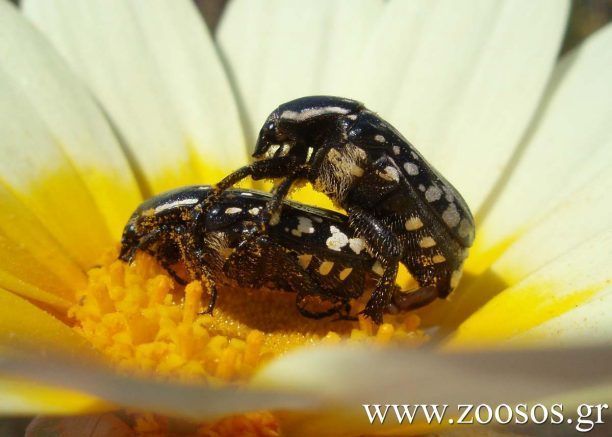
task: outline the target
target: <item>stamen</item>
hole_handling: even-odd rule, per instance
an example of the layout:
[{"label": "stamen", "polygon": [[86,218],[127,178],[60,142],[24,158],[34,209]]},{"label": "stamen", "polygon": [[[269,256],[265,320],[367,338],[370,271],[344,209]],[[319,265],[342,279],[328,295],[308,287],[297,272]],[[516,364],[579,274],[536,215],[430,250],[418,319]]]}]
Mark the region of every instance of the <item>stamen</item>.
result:
[{"label": "stamen", "polygon": [[[298,313],[295,304],[295,294],[273,290],[253,290],[220,286],[218,300],[213,315],[203,314],[209,299],[206,284],[195,281],[183,287],[177,284],[163,268],[150,256],[139,252],[131,266],[117,259],[117,251],[110,251],[97,267],[88,272],[88,286],[78,294],[78,303],[70,309],[69,316],[75,319],[75,329],[122,368],[150,373],[159,376],[215,382],[235,382],[247,380],[259,366],[296,347],[321,343],[359,342],[386,343],[399,342],[417,346],[427,339],[418,329],[419,319],[413,315],[385,316],[385,324],[377,326],[368,319],[360,316],[358,322],[307,319]],[[363,309],[363,302],[353,304],[353,314]],[[178,265],[179,276],[185,276]]]}]

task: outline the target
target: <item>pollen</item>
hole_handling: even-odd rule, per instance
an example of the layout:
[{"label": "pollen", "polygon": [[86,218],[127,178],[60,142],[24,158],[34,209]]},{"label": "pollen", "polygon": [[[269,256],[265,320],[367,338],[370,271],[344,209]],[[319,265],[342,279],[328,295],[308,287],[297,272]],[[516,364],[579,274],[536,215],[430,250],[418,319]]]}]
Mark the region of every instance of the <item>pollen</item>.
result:
[{"label": "pollen", "polygon": [[[276,290],[257,290],[219,286],[219,296],[213,314],[204,314],[210,297],[205,282],[193,281],[184,286],[180,285],[149,255],[140,252],[131,265],[117,260],[117,250],[110,250],[96,267],[89,270],[87,287],[78,292],[77,303],[68,311],[76,330],[120,368],[129,371],[142,372],[163,378],[175,378],[216,383],[238,383],[246,381],[261,366],[273,359],[295,348],[318,344],[347,342],[400,343],[416,347],[427,340],[410,314],[385,316],[385,324],[378,326],[362,317],[357,321],[316,320],[303,317],[295,306],[295,294]],[[364,306],[364,302],[354,302],[352,313],[357,314]],[[185,276],[180,266],[175,266],[179,276]]]}]

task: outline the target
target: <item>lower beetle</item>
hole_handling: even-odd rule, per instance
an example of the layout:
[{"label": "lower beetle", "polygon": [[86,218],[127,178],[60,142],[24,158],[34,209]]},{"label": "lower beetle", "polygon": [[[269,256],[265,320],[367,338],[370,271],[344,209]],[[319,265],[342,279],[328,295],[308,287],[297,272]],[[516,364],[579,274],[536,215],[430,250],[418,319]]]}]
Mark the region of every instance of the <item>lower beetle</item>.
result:
[{"label": "lower beetle", "polygon": [[439,297],[444,299],[458,285],[464,261],[474,238],[474,221],[467,204],[455,188],[427,162],[419,152],[395,128],[357,101],[333,96],[312,96],[301,98],[282,104],[268,116],[259,134],[254,154],[255,162],[234,172],[217,184],[217,193],[208,200],[212,205],[222,192],[247,176],[257,180],[267,178],[282,178],[262,218],[262,231],[274,228],[283,202],[295,181],[308,180],[315,189],[324,193],[348,213],[348,225],[355,235],[363,238],[369,251],[381,262],[384,271],[363,313],[380,323],[383,311],[391,302],[399,262],[404,263],[421,288],[413,293],[414,306],[424,306]]},{"label": "lower beetle", "polygon": [[[226,190],[211,209],[202,208],[206,200],[214,191],[211,186],[188,186],[159,195],[142,203],[132,215],[123,232],[120,257],[123,261],[132,262],[137,251],[144,251],[155,257],[174,279],[183,284],[187,282],[172,267],[179,262],[184,263],[190,279],[206,279],[211,297],[207,311],[212,313],[217,297],[217,283],[222,282],[255,288],[267,287],[295,292],[297,309],[306,317],[319,318],[334,315],[344,319],[350,319],[350,300],[361,296],[370,278],[376,277],[377,261],[367,253],[363,239],[355,236],[349,227],[346,216],[330,211],[285,201],[278,225],[265,234],[256,233],[259,217],[272,198],[269,194],[251,190]],[[395,312],[412,308],[413,300],[394,286],[394,296],[385,311]],[[329,308],[318,313],[307,308],[311,298],[327,303]]]}]

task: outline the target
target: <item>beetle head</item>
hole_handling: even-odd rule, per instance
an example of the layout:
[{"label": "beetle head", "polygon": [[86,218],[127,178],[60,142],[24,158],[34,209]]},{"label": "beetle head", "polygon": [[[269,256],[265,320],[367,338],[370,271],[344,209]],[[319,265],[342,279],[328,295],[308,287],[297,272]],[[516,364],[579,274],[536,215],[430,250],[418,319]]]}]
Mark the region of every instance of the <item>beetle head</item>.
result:
[{"label": "beetle head", "polygon": [[324,145],[325,140],[335,137],[341,128],[340,119],[363,109],[363,105],[357,101],[333,96],[307,96],[284,103],[269,115],[260,131],[253,157],[259,159],[287,155],[299,157],[304,163],[310,154],[309,149],[315,151]]}]

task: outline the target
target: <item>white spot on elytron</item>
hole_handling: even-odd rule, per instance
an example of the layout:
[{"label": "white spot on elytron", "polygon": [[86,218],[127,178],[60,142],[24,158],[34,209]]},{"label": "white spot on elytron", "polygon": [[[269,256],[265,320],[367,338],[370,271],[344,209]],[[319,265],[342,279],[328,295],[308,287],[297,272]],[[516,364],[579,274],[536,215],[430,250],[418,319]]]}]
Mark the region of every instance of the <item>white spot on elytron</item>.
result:
[{"label": "white spot on elytron", "polygon": [[260,213],[260,208],[256,207],[255,207],[248,210],[249,214],[253,215],[254,216]]},{"label": "white spot on elytron", "polygon": [[197,203],[199,199],[193,198],[186,198],[188,199],[184,199],[178,200],[160,205],[154,209],[155,213],[161,212],[176,207],[186,205],[192,205]]},{"label": "white spot on elytron", "polygon": [[435,240],[431,237],[427,236],[428,237],[423,237],[419,242],[419,246],[422,248],[427,248],[435,246],[436,244]]},{"label": "white spot on elytron", "polygon": [[319,273],[323,276],[324,276],[330,273],[333,268],[334,264],[334,262],[327,261],[323,261],[320,266],[319,269]]},{"label": "white spot on elytron", "polygon": [[407,162],[404,164],[404,168],[407,173],[412,176],[418,175],[419,173],[419,169],[417,165],[413,163],[409,162]]},{"label": "white spot on elytron", "polygon": [[227,214],[236,214],[242,212],[242,208],[234,207],[230,207],[225,210],[226,215]]},{"label": "white spot on elytron", "polygon": [[433,202],[439,200],[441,197],[442,193],[441,189],[434,185],[433,185],[428,188],[427,189],[425,193],[425,197],[428,202]]},{"label": "white spot on elytron", "polygon": [[287,119],[295,121],[304,121],[317,116],[334,113],[338,114],[347,115],[350,111],[349,109],[333,106],[327,106],[329,107],[315,108],[307,108],[300,111],[296,111],[286,110],[281,114],[281,119]]},{"label": "white spot on elytron", "polygon": [[412,217],[407,220],[406,219],[405,226],[406,230],[411,231],[417,230],[423,227],[423,223],[419,217]]},{"label": "white spot on elytron", "polygon": [[383,135],[377,134],[374,138],[377,142],[381,142],[381,143],[386,141],[385,137]]},{"label": "white spot on elytron", "polygon": [[351,120],[355,120],[357,119],[357,115],[355,114],[350,114],[352,115],[348,115],[347,118],[349,118]]},{"label": "white spot on elytron", "polygon": [[419,158],[418,154],[413,151],[411,151],[411,157],[412,155],[413,159],[418,160]]},{"label": "white spot on elytron", "polygon": [[339,274],[339,278],[342,282],[343,281],[349,276],[353,269],[351,268],[344,268]]},{"label": "white spot on elytron", "polygon": [[391,166],[386,166],[383,172],[378,172],[378,174],[381,178],[386,180],[391,181],[399,182],[399,174],[396,168],[395,168]]},{"label": "white spot on elytron", "polygon": [[352,238],[350,239],[349,240],[349,246],[353,252],[359,255],[361,251],[365,248],[365,241],[361,238]]},{"label": "white spot on elytron", "polygon": [[289,232],[289,228],[287,227],[285,227],[284,230],[285,232]]},{"label": "white spot on elytron", "polygon": [[432,261],[435,263],[442,263],[446,261],[446,259],[443,255],[439,254],[437,254],[433,256]]},{"label": "white spot on elytron", "polygon": [[447,225],[452,228],[456,226],[460,221],[460,216],[456,206],[454,203],[450,203],[446,210],[442,214],[442,218]]},{"label": "white spot on elytron", "polygon": [[455,270],[451,275],[450,282],[450,286],[452,289],[456,288],[461,278],[462,274],[462,270]]},{"label": "white spot on elytron", "polygon": [[330,226],[331,236],[326,240],[326,244],[329,249],[337,251],[340,251],[342,247],[346,246],[349,242],[348,237],[335,226]]},{"label": "white spot on elytron", "polygon": [[313,256],[309,254],[305,254],[303,255],[299,255],[298,258],[298,262],[300,266],[304,269],[307,269],[311,261]]},{"label": "white spot on elytron", "polygon": [[395,155],[399,155],[401,151],[400,147],[398,146],[393,146],[393,152]]},{"label": "white spot on elytron", "polygon": [[380,276],[382,276],[384,272],[382,266],[379,261],[376,261],[372,267],[371,270],[376,274]]},{"label": "white spot on elytron", "polygon": [[249,192],[242,192],[241,195],[251,197],[253,196],[253,194]]},{"label": "white spot on elytron", "polygon": [[310,218],[299,216],[298,219],[298,224],[297,228],[292,230],[292,234],[300,238],[303,233],[310,234],[314,233],[316,231]]},{"label": "white spot on elytron", "polygon": [[449,202],[453,202],[454,200],[454,196],[452,190],[446,186],[443,186],[442,188],[445,194],[445,199]]},{"label": "white spot on elytron", "polygon": [[426,190],[425,186],[421,184],[418,187],[420,191],[425,192]]},{"label": "white spot on elytron", "polygon": [[472,228],[470,223],[466,218],[462,219],[459,226],[458,231],[459,236],[463,238],[467,238],[470,234],[472,232]]}]

